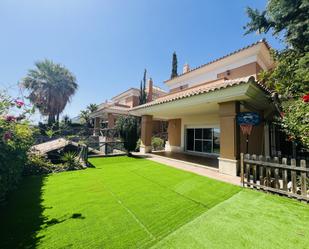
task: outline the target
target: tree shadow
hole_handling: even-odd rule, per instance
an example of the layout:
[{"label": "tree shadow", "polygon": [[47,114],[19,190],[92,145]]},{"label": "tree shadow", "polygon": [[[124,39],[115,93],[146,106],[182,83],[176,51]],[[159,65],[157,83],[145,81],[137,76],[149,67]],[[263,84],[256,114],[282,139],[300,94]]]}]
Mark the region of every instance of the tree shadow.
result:
[{"label": "tree shadow", "polygon": [[43,216],[44,209],[42,205],[42,187],[44,183],[45,176],[30,176],[23,179],[18,188],[9,195],[7,202],[0,206],[0,249],[25,248],[35,248],[41,238],[37,236],[37,232],[39,231],[42,224],[44,224],[45,219]]},{"label": "tree shadow", "polygon": [[74,213],[71,215],[66,215],[60,219],[53,218],[49,219],[43,215],[44,209],[49,209],[54,207],[49,207],[43,206],[42,190],[46,176],[28,176],[23,179],[19,186],[15,191],[11,192],[7,201],[7,202],[0,206],[0,248],[3,249],[32,248],[36,248],[43,236],[38,236],[39,231],[50,226],[56,225],[71,219],[86,219],[81,213]]}]

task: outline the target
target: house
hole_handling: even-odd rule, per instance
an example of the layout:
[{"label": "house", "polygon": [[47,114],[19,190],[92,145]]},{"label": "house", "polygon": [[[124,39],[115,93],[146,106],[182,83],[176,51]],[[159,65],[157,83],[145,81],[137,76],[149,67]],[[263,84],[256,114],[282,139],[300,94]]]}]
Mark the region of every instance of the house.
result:
[{"label": "house", "polygon": [[237,175],[240,152],[246,152],[246,138],[236,121],[237,115],[243,112],[255,112],[260,116],[261,122],[253,128],[248,143],[248,152],[252,154],[259,154],[269,155],[276,139],[272,137],[269,123],[273,118],[274,108],[271,103],[268,90],[258,81],[258,74],[263,70],[270,70],[274,64],[270,52],[270,47],[264,39],[253,44],[191,70],[187,63],[183,69],[183,73],[174,78],[165,81],[165,85],[171,89],[169,93],[148,103],[131,108],[130,113],[142,116],[141,133],[141,153],[151,152],[152,120],[163,120],[168,121],[168,140],[165,147],[165,151],[185,153],[198,157],[202,156],[211,158],[216,161],[220,172],[231,175]]},{"label": "house", "polygon": [[[139,105],[140,90],[136,88],[131,88],[115,96],[109,101],[102,103],[98,106],[98,110],[90,114],[90,118],[94,119],[94,130],[95,135],[100,135],[100,131],[103,129],[113,129],[116,121],[119,116],[124,115],[128,115],[130,109]],[[162,89],[154,85],[151,78],[147,80],[146,90],[147,96],[147,102],[149,102],[165,95],[167,93]],[[160,129],[161,122],[155,122],[154,126],[159,133]]]}]

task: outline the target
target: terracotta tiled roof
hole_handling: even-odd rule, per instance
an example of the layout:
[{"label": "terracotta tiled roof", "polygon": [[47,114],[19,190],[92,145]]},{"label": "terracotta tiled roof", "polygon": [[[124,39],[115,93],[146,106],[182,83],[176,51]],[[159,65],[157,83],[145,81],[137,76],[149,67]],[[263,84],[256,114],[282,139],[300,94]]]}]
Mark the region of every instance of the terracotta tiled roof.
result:
[{"label": "terracotta tiled roof", "polygon": [[153,101],[133,108],[130,110],[135,110],[152,106],[165,103],[170,102],[181,99],[186,98],[193,96],[202,94],[215,91],[226,88],[242,84],[250,83],[251,82],[255,82],[256,85],[261,88],[265,91],[267,91],[267,89],[261,84],[249,79],[254,76],[247,76],[249,77],[245,77],[232,80],[220,79],[201,84],[197,85],[178,92],[168,94]]},{"label": "terracotta tiled roof", "polygon": [[221,60],[225,58],[238,53],[244,50],[248,49],[261,43],[264,43],[268,49],[272,48],[270,46],[265,39],[263,39],[261,40],[256,42],[252,44],[237,50],[230,53],[226,55],[209,62],[201,65],[195,68],[194,68],[189,71],[185,73],[180,74],[172,79],[165,80],[164,82],[168,82],[174,79],[182,76],[186,74],[191,73],[191,72],[199,69]]}]

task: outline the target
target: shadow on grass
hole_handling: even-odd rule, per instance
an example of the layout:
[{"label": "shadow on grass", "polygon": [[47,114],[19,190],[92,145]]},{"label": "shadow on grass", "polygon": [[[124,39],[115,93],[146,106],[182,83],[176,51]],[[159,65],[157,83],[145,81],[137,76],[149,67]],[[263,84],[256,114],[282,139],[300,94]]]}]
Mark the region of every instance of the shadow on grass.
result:
[{"label": "shadow on grass", "polygon": [[42,187],[44,183],[45,176],[33,176],[29,177],[25,177],[17,189],[9,195],[8,201],[1,206],[0,207],[0,249],[31,248],[35,248],[41,238],[37,236],[37,234],[45,220],[44,221],[43,213],[44,209],[42,206]]},{"label": "shadow on grass", "polygon": [[46,228],[66,221],[70,219],[86,219],[81,213],[74,213],[71,215],[66,215],[60,219],[53,218],[49,219],[43,215],[44,210],[54,208],[52,207],[43,207],[42,190],[44,183],[48,176],[29,176],[24,178],[18,188],[9,195],[7,202],[0,206],[0,249],[34,248],[36,248],[43,236],[38,236],[39,231]]}]

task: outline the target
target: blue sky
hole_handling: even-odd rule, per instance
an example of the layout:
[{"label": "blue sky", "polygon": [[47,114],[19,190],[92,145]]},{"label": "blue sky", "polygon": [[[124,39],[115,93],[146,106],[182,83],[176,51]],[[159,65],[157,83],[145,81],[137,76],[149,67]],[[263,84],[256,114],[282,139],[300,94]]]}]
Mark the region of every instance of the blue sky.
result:
[{"label": "blue sky", "polygon": [[79,90],[63,113],[73,117],[90,103],[100,103],[131,87],[138,87],[145,67],[153,79],[155,84],[164,88],[163,81],[170,77],[172,52],[176,51],[178,58],[179,71],[182,71],[183,64],[187,62],[194,67],[238,49],[263,38],[267,39],[272,47],[281,48],[280,43],[269,35],[265,36],[253,34],[245,36],[243,28],[248,19],[245,13],[246,6],[263,9],[267,1],[261,0],[200,0],[133,0],[129,1],[111,0],[0,0],[0,28],[1,32],[0,47],[0,88],[9,88],[14,95],[17,91],[16,85],[26,74],[28,69],[32,68],[35,61],[46,58],[65,65],[78,78]]}]

